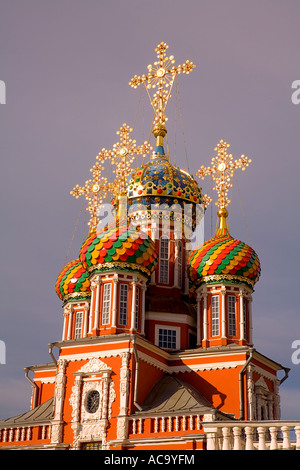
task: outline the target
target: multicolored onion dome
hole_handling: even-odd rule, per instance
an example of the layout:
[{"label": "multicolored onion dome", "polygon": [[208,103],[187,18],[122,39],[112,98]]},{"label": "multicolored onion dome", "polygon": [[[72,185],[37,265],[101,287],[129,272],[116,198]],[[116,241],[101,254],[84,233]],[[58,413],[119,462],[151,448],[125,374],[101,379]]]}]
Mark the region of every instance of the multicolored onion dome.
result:
[{"label": "multicolored onion dome", "polygon": [[63,300],[76,299],[87,298],[91,296],[90,286],[89,275],[78,258],[66,264],[59,275],[56,282],[56,292],[59,297]]},{"label": "multicolored onion dome", "polygon": [[258,281],[261,271],[259,258],[253,249],[245,243],[230,236],[229,232],[226,225],[227,209],[225,215],[221,215],[219,227],[215,237],[207,241],[200,247],[192,252],[188,260],[188,273],[192,291],[194,291],[198,286],[204,282],[215,282],[226,281],[242,283],[246,283],[252,287]]},{"label": "multicolored onion dome", "polygon": [[145,275],[150,276],[157,263],[158,257],[153,240],[145,233],[140,231],[136,228],[129,228],[126,220],[113,222],[101,231],[90,234],[83,244],[80,253],[80,260],[89,273],[96,271],[105,271],[116,268],[124,270],[137,271]]},{"label": "multicolored onion dome", "polygon": [[[179,205],[182,209],[185,204],[190,204],[190,213],[186,207],[185,214],[185,222],[194,229],[196,224],[196,205],[203,203],[201,191],[198,184],[192,176],[186,172],[172,165],[166,156],[157,154],[147,163],[134,170],[128,182],[127,196],[130,207],[129,212],[137,220],[137,211],[142,219],[154,204],[167,207],[174,205]],[[168,210],[167,218],[170,215]]]},{"label": "multicolored onion dome", "polygon": [[186,172],[172,165],[165,155],[157,155],[152,160],[136,169],[131,176],[128,186],[128,197],[131,199],[146,197],[161,198],[172,198],[172,204],[176,198],[179,202],[183,201],[197,204],[201,203],[201,191],[198,184],[192,176]]}]

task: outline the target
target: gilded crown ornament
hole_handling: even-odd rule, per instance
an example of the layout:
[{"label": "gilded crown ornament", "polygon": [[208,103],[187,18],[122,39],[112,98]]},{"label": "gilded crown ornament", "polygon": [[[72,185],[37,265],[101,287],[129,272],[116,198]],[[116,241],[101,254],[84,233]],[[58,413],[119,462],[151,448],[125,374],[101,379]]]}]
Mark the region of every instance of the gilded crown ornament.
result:
[{"label": "gilded crown ornament", "polygon": [[[176,67],[174,66],[175,61],[173,55],[169,56],[166,55],[166,51],[169,47],[165,42],[161,42],[154,51],[157,53],[157,61],[155,61],[153,65],[148,65],[148,74],[140,76],[135,75],[128,84],[133,88],[137,88],[140,84],[144,85],[148,93],[151,104],[154,110],[154,133],[158,128],[160,133],[154,136],[164,136],[166,132],[165,127],[166,119],[165,111],[168,101],[171,96],[171,92],[176,76],[181,73],[188,74],[195,68],[195,64],[188,60],[183,64]],[[158,90],[151,96],[149,92],[153,88]],[[164,133],[162,135],[162,128]]]}]

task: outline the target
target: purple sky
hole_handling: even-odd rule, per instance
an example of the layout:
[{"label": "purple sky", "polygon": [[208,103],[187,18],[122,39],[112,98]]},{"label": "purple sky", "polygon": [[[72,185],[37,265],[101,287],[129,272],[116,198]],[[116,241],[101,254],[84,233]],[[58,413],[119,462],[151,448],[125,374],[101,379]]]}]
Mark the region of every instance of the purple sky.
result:
[{"label": "purple sky", "polygon": [[[151,0],[63,0],[0,0],[0,79],[6,83],[6,105],[0,105],[1,205],[1,298],[0,339],[6,343],[6,364],[0,365],[0,419],[26,411],[30,406],[31,387],[24,377],[23,367],[51,361],[47,344],[61,339],[63,309],[54,289],[56,279],[65,261],[82,203],[68,194],[74,185],[84,183],[99,151],[104,147],[110,149],[118,139],[115,133],[124,122],[133,126],[138,115],[133,135],[139,145],[148,136],[150,129],[150,105],[145,95],[144,137],[142,136],[143,106],[137,107],[142,93],[127,86],[133,75],[146,73],[147,65],[154,62],[156,45],[165,40],[178,65],[190,58],[198,67],[188,76],[179,76],[179,100],[174,95],[167,109],[171,161],[194,174],[202,165],[209,166],[217,143],[222,138],[231,144],[230,150],[235,158],[245,153],[253,162],[245,172],[237,172],[230,210],[230,231],[232,235],[250,244],[260,256],[262,275],[253,295],[254,345],[258,351],[291,369],[289,378],[281,387],[282,419],[300,419],[300,366],[292,363],[292,342],[300,338],[299,297],[299,133],[300,105],[291,103],[292,82],[300,78],[300,0],[252,0],[248,2],[237,0]],[[86,233],[85,219],[81,217],[68,260],[76,258]],[[205,226],[206,239],[211,237],[216,221],[216,208],[213,204],[207,211]],[[203,191],[211,194],[209,181],[203,181]]]}]

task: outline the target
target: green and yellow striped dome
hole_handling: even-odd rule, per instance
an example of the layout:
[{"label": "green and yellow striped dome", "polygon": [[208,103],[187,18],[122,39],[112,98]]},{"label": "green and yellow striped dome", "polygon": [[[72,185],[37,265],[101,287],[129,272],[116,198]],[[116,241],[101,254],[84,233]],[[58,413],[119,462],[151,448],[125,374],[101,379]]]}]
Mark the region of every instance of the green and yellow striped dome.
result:
[{"label": "green and yellow striped dome", "polygon": [[226,224],[227,210],[226,215],[221,217],[219,227],[215,236],[211,239],[207,241],[200,247],[193,251],[189,257],[188,262],[188,273],[192,291],[194,291],[198,286],[204,282],[213,282],[226,281],[242,283],[246,283],[252,287],[259,279],[261,270],[259,258],[253,249],[245,243],[232,237],[229,233]]},{"label": "green and yellow striped dome", "polygon": [[115,268],[141,272],[149,276],[155,268],[158,259],[158,255],[155,249],[154,243],[147,233],[141,232],[136,227],[129,228],[126,220],[121,221],[113,222],[101,231],[92,233],[85,241],[82,246],[80,253],[80,260],[89,273],[96,271],[110,270]]},{"label": "green and yellow striped dome", "polygon": [[79,259],[76,259],[66,264],[60,273],[57,279],[56,284],[56,292],[59,297],[63,300],[76,299],[87,298],[91,296],[90,286],[89,275]]}]

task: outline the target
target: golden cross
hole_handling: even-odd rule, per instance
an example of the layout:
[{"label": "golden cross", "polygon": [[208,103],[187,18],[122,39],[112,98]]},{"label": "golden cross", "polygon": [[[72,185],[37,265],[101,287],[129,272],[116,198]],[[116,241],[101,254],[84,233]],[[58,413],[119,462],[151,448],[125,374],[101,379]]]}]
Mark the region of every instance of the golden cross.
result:
[{"label": "golden cross", "polygon": [[218,194],[218,200],[215,204],[221,209],[226,208],[231,201],[227,197],[229,188],[232,187],[231,180],[236,169],[240,168],[244,171],[251,161],[251,159],[243,155],[238,159],[234,161],[232,155],[227,153],[227,149],[230,145],[222,140],[221,139],[215,150],[217,150],[217,156],[213,157],[211,163],[211,167],[205,167],[202,165],[196,175],[204,180],[204,176],[211,175],[216,184],[214,188]]},{"label": "golden cross", "polygon": [[106,177],[101,176],[102,171],[105,168],[97,161],[90,170],[93,175],[93,179],[88,180],[85,182],[85,186],[80,186],[77,184],[70,193],[72,195],[77,198],[83,195],[88,202],[87,210],[89,211],[90,215],[90,219],[88,223],[90,227],[90,231],[94,230],[97,226],[99,222],[99,217],[98,215],[100,207],[103,205],[103,199],[107,198],[107,193],[113,190],[113,183],[108,183]]},{"label": "golden cross", "polygon": [[115,195],[126,193],[127,181],[128,177],[132,171],[131,164],[137,155],[140,154],[145,157],[151,148],[148,142],[145,141],[142,145],[136,147],[136,140],[130,139],[129,134],[134,130],[124,123],[116,133],[120,136],[120,141],[114,144],[112,150],[106,150],[104,147],[97,157],[102,163],[105,159],[109,158],[112,164],[116,167],[113,171],[116,175],[116,178],[114,182],[114,191]]},{"label": "golden cross", "polygon": [[[154,120],[154,127],[157,125],[164,126],[167,119],[165,115],[166,106],[171,95],[171,91],[176,75],[182,73],[189,74],[195,66],[193,63],[188,60],[183,64],[176,67],[173,64],[175,63],[174,56],[166,56],[166,51],[169,46],[165,43],[161,42],[154,51],[157,52],[157,61],[155,61],[153,65],[148,65],[148,74],[140,76],[135,75],[128,84],[132,87],[135,88],[142,83],[148,92],[151,104],[154,110],[155,115]],[[151,97],[148,90],[151,89],[158,88],[151,99]]]}]

